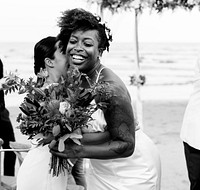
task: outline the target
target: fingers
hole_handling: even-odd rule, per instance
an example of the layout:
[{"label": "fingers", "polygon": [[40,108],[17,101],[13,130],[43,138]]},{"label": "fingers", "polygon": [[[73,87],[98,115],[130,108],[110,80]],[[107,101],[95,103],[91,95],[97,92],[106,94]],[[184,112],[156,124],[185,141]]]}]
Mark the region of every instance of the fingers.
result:
[{"label": "fingers", "polygon": [[67,158],[64,152],[59,152],[58,150],[58,146],[56,145],[50,146],[51,144],[49,146],[50,152],[51,153],[59,157]]},{"label": "fingers", "polygon": [[40,139],[38,142],[39,146],[40,145],[42,144],[43,146],[47,144],[46,141],[46,139]]},{"label": "fingers", "polygon": [[66,158],[68,158],[65,153],[56,151],[51,149],[50,148],[50,152],[54,155],[60,157],[68,159]]},{"label": "fingers", "polygon": [[38,141],[38,144],[43,144],[44,147],[46,144],[50,144],[53,139],[54,141],[54,137],[52,136],[51,136],[47,138],[43,138]]},{"label": "fingers", "polygon": [[50,153],[59,157],[66,158],[76,158],[76,157],[75,153],[78,148],[80,148],[80,146],[75,144],[74,142],[67,141],[69,142],[65,144],[65,146],[64,151],[60,152],[58,148],[58,142],[57,144],[55,140],[53,140],[49,145]]},{"label": "fingers", "polygon": [[56,152],[58,152],[58,145],[55,143],[53,143],[57,141],[50,141],[52,142],[48,145],[50,150],[52,150]]}]

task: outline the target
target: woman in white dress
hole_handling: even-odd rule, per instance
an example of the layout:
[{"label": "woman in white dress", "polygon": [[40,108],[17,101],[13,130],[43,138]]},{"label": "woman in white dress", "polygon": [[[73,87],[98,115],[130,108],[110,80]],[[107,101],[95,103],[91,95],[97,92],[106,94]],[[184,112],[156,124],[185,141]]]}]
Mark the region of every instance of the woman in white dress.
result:
[{"label": "woman in white dress", "polygon": [[[134,189],[141,190],[159,190],[160,186],[160,160],[157,150],[152,142],[140,129],[136,127],[132,108],[130,95],[126,87],[119,77],[109,69],[105,67],[101,64],[99,59],[105,49],[109,49],[109,42],[111,38],[109,31],[104,24],[101,24],[100,19],[96,17],[92,14],[82,9],[73,9],[64,12],[60,20],[59,25],[61,28],[59,38],[63,46],[63,51],[65,51],[69,64],[76,65],[81,72],[86,73],[92,82],[95,82],[98,78],[97,74],[101,73],[100,81],[108,82],[114,94],[109,100],[106,100],[107,105],[106,109],[96,115],[96,121],[99,127],[104,123],[109,134],[109,138],[104,140],[104,142],[94,145],[86,143],[83,138],[82,143],[82,147],[71,143],[70,147],[67,143],[63,152],[59,152],[57,146],[51,147],[51,152],[56,155],[65,158],[90,158],[90,170],[88,180],[88,190],[130,190]],[[97,97],[94,101],[98,102],[101,97]],[[87,83],[83,83],[83,87],[87,87]]]},{"label": "woman in white dress", "polygon": [[[129,159],[124,158],[124,160],[102,160],[92,159],[88,160],[89,164],[89,167],[87,171],[87,185],[88,189],[92,189],[94,187],[99,186],[99,189],[107,189],[107,185],[114,186],[109,189],[115,188],[117,182],[118,186],[122,189],[131,189],[131,188],[139,190],[149,190],[147,189],[159,190],[161,183],[161,165],[160,156],[156,146],[150,138],[144,133],[140,127],[139,123],[137,122],[137,118],[136,118],[135,141],[136,141],[134,153]],[[93,120],[88,123],[88,128],[84,129],[84,137],[88,133],[96,133],[100,132],[105,134],[102,135],[107,135],[108,139],[110,134],[106,134],[106,127],[107,125],[105,120],[104,115],[102,110],[98,109],[92,116]],[[109,172],[111,176],[118,176],[119,181],[115,181],[116,178],[108,177],[108,172]],[[105,68],[102,68],[97,76],[96,82],[98,82],[101,71]],[[135,108],[133,101],[133,107],[134,115],[137,115]],[[121,167],[125,168],[123,170],[119,169]],[[109,168],[113,169],[109,171]]]},{"label": "woman in white dress", "polygon": [[[28,153],[25,158],[18,172],[17,179],[17,190],[66,190],[68,177],[67,176],[67,171],[63,172],[58,176],[54,176],[49,172],[50,168],[49,164],[50,164],[51,153],[49,151],[48,145],[42,146],[44,145],[34,145]],[[59,42],[56,39],[56,37],[47,37],[38,42],[35,46],[34,51],[34,61],[35,61],[34,65],[35,75],[42,69],[46,68],[48,75],[47,79],[44,84],[42,88],[52,83],[58,82],[61,76],[61,75],[65,75],[67,67],[66,61],[66,57],[62,54],[58,46]]]}]

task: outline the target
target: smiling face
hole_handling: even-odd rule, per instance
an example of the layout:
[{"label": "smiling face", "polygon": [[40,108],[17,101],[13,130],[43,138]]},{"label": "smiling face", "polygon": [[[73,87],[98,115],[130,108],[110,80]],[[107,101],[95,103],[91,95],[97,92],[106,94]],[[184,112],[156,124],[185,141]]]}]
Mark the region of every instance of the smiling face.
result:
[{"label": "smiling face", "polygon": [[80,71],[86,73],[90,71],[98,62],[100,54],[99,47],[98,49],[99,44],[98,37],[98,31],[96,30],[89,30],[85,31],[79,30],[72,33],[67,46],[66,50],[67,60],[69,63],[74,65],[77,66]]}]

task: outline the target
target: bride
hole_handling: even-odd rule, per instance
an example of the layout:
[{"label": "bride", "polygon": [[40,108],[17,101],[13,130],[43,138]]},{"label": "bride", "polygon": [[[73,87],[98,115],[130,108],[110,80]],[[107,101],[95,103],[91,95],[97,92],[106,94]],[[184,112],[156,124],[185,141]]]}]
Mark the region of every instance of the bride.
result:
[{"label": "bride", "polygon": [[[50,168],[49,164],[50,162],[51,154],[49,151],[48,145],[35,145],[28,153],[25,158],[18,172],[17,179],[17,190],[67,190],[67,183],[68,179],[67,174],[67,170],[65,173],[63,172],[58,176],[53,177],[51,173],[49,173]],[[66,57],[61,52],[59,47],[59,43],[56,39],[56,37],[48,37],[41,40],[35,45],[34,50],[34,71],[36,75],[40,70],[46,68],[48,75],[47,79],[41,88],[45,88],[48,85],[56,82],[60,79],[61,75],[65,75],[67,67],[66,61]]]},{"label": "bride", "polygon": [[[107,106],[103,111],[98,113],[94,119],[97,123],[98,129],[101,132],[106,127],[109,137],[104,142],[97,144],[86,144],[83,141],[81,146],[72,143],[70,146],[66,145],[64,152],[59,152],[57,146],[51,147],[51,152],[56,155],[65,158],[89,158],[90,164],[87,181],[88,190],[103,190],[130,190],[134,189],[139,190],[160,190],[160,158],[157,149],[153,143],[136,124],[131,103],[131,97],[125,85],[119,77],[112,71],[100,63],[100,58],[104,50],[109,49],[109,42],[111,39],[108,28],[100,22],[100,19],[89,12],[82,9],[73,9],[65,11],[60,19],[59,25],[61,28],[59,36],[63,47],[62,49],[66,54],[68,63],[77,66],[80,71],[86,74],[92,82],[99,81],[103,81],[108,82],[113,89],[115,95],[113,96],[106,102]],[[98,97],[94,100],[98,103]],[[83,83],[84,88],[88,85]]]}]

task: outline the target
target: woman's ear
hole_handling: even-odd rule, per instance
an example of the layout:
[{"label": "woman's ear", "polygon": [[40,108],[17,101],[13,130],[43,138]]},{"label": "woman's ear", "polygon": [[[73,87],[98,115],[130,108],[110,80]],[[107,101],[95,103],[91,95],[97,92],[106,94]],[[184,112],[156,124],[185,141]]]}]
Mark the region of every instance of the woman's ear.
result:
[{"label": "woman's ear", "polygon": [[45,58],[45,60],[44,61],[46,66],[52,68],[54,67],[54,65],[51,59],[49,58]]},{"label": "woman's ear", "polygon": [[99,48],[99,56],[101,57],[103,53],[103,49],[101,48]]}]

